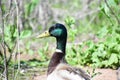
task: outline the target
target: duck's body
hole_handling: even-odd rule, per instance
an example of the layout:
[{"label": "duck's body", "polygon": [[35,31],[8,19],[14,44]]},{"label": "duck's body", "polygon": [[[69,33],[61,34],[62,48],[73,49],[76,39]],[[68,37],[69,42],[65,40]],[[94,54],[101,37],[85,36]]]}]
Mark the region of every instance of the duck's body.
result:
[{"label": "duck's body", "polygon": [[47,78],[47,80],[90,80],[90,76],[83,71],[82,69],[78,68],[71,67],[71,66],[67,64],[65,59],[66,51],[66,47],[67,35],[67,31],[65,27],[64,26],[64,25],[58,23],[56,24],[51,27],[50,27],[49,31],[46,32],[39,36],[37,37],[51,36],[55,37],[57,41],[57,45],[56,50],[51,59],[48,67]]},{"label": "duck's body", "polygon": [[48,74],[47,80],[91,80],[88,78],[90,78],[84,71],[79,68],[75,68],[70,66],[69,65],[64,63],[61,63],[57,65],[53,72],[49,75]]},{"label": "duck's body", "polygon": [[59,50],[58,49],[58,53],[57,50],[53,55],[49,64],[48,69],[48,73],[47,71],[48,75],[47,80],[90,80],[90,76],[89,78],[88,74],[85,73],[82,69],[73,67],[67,64],[63,56],[64,56],[64,53]]}]

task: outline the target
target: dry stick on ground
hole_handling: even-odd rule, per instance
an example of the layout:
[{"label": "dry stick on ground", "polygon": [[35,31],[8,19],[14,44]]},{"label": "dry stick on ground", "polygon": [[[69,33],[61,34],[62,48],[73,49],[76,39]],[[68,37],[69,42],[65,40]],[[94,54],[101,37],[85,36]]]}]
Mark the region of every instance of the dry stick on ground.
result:
[{"label": "dry stick on ground", "polygon": [[107,1],[108,0],[105,0],[105,2],[107,6],[113,15],[116,19],[118,23],[119,25],[120,23],[120,21],[114,12],[109,5]]},{"label": "dry stick on ground", "polygon": [[5,46],[4,33],[4,23],[5,25],[3,17],[3,11],[1,3],[1,0],[0,1],[0,8],[1,16],[2,20],[1,18],[2,30],[2,39],[3,45],[2,45],[4,53],[3,52],[4,60],[4,72],[5,80],[8,80],[8,68],[7,63],[6,50]]}]

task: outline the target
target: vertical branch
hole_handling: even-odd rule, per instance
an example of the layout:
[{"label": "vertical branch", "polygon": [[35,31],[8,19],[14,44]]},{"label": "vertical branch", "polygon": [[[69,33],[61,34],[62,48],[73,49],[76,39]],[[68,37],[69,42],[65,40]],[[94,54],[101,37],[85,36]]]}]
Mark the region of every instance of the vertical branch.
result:
[{"label": "vertical branch", "polygon": [[0,1],[0,8],[1,16],[2,20],[1,18],[2,30],[2,38],[3,46],[2,44],[3,50],[4,54],[3,52],[4,58],[4,70],[5,80],[8,80],[8,68],[7,63],[6,50],[5,46],[4,33],[4,27],[5,29],[4,23],[5,25],[3,17],[3,12],[1,0]]},{"label": "vertical branch", "polygon": [[16,80],[16,78],[20,70],[20,58],[19,45],[19,37],[20,33],[19,24],[19,10],[18,1],[16,0],[14,0],[16,5],[16,10],[17,22],[16,21],[17,27],[17,53],[16,53],[18,56],[18,68],[17,72],[15,76],[15,80]]}]

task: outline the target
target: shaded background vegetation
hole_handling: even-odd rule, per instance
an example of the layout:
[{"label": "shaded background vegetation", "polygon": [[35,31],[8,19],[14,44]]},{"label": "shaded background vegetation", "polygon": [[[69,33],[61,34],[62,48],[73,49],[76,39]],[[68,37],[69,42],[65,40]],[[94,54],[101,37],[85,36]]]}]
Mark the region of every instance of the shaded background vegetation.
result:
[{"label": "shaded background vegetation", "polygon": [[[72,65],[97,67],[102,68],[110,68],[117,69],[120,65],[120,1],[118,0],[65,0],[1,0],[0,3],[0,69],[1,73],[5,71],[5,60],[6,62],[6,68],[10,68],[31,67],[35,67],[37,66],[42,67],[46,67],[48,64],[51,54],[55,49],[55,39],[51,38],[47,39],[39,39],[41,40],[36,39],[36,35],[47,29],[53,24],[57,22],[65,24],[68,30],[68,36],[67,53],[68,53],[66,57],[67,61]],[[29,55],[31,56],[26,56]]]}]

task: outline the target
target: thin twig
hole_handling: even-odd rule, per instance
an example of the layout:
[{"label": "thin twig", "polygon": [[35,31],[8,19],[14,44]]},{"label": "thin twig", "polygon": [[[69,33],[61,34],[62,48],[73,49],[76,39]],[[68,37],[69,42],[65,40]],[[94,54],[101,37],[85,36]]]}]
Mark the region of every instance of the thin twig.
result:
[{"label": "thin twig", "polygon": [[[17,16],[17,22],[16,23],[17,24],[17,32],[19,32],[17,33],[17,55],[18,55],[18,69],[17,69],[17,72],[14,79],[16,80],[17,77],[19,72],[20,72],[20,52],[19,51],[21,51],[19,50],[19,36],[20,36],[20,29],[19,29],[19,6],[18,6],[18,1],[17,0],[14,0],[15,4],[16,4],[16,13],[17,15],[16,16]],[[16,56],[16,55],[15,56]],[[15,57],[16,58],[16,57]]]},{"label": "thin twig", "polygon": [[4,33],[4,26],[5,28],[4,24],[5,25],[3,17],[3,12],[1,4],[1,0],[0,1],[0,8],[1,16],[2,20],[1,18],[2,30],[2,37],[3,47],[2,45],[3,49],[4,55],[3,53],[4,57],[4,70],[5,80],[8,80],[8,68],[7,63],[6,50],[5,46]]},{"label": "thin twig", "polygon": [[[15,44],[12,49],[10,47],[5,40],[5,45],[7,48],[10,54],[10,56],[9,56],[7,61],[7,65],[9,65],[10,62],[14,51],[16,46],[16,42],[15,40]],[[5,14],[3,18],[4,20],[8,18],[9,15],[10,17],[10,13],[11,15],[13,11],[14,13],[14,7],[12,10],[13,3],[12,5],[13,0],[9,0],[9,6],[8,13]]]},{"label": "thin twig", "polygon": [[11,50],[9,46],[5,41],[5,44],[7,47],[10,54],[10,57],[9,55],[7,62],[7,64],[8,66],[12,58],[12,56],[14,52],[16,45],[17,42],[15,40],[15,43],[12,49]]},{"label": "thin twig", "polygon": [[1,47],[0,52],[0,56],[2,59],[3,60],[4,59],[3,56],[2,52],[3,54],[2,47],[2,43],[0,43]]},{"label": "thin twig", "polygon": [[109,5],[107,1],[108,0],[105,0],[105,2],[107,6],[113,15],[116,19],[118,23],[119,25],[120,23],[120,21],[114,12]]},{"label": "thin twig", "polygon": [[11,10],[12,6],[12,1],[14,0],[10,0],[9,6],[10,4],[9,8],[9,12]]}]

